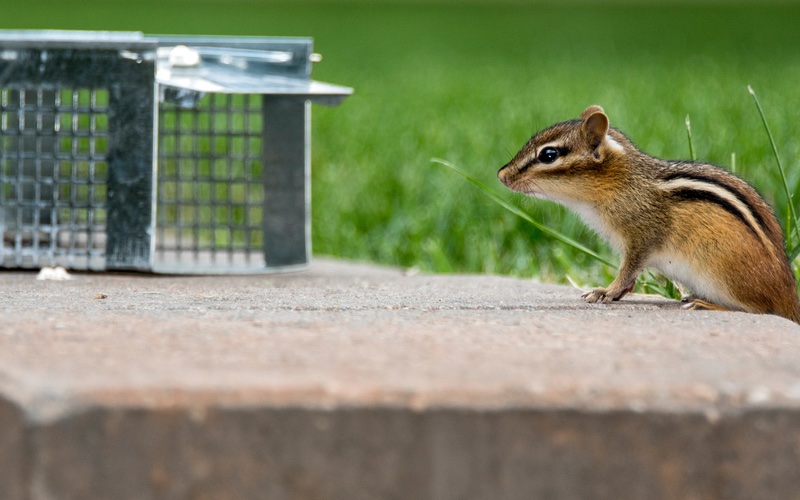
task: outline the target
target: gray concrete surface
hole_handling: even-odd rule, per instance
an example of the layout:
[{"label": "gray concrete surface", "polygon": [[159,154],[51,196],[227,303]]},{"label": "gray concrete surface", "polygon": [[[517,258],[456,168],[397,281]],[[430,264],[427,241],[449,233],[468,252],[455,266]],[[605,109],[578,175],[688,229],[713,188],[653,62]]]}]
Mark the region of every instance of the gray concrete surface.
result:
[{"label": "gray concrete surface", "polygon": [[408,275],[393,269],[317,258],[309,272],[284,275],[209,277],[165,277],[111,274],[77,274],[71,282],[36,281],[33,273],[0,272],[0,498],[577,498],[800,498],[800,327],[780,318],[736,313],[683,311],[676,302],[638,295],[609,306],[584,304],[575,289],[495,276]]}]

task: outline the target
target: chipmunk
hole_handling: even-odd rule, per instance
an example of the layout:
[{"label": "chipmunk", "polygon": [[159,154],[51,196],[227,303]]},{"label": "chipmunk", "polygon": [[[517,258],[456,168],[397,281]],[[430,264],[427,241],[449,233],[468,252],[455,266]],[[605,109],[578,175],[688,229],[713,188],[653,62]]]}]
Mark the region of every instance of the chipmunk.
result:
[{"label": "chipmunk", "polygon": [[779,315],[800,324],[800,305],[795,278],[785,251],[782,231],[771,208],[750,185],[722,168],[704,163],[658,159],[641,151],[620,131],[609,126],[609,120],[602,107],[594,105],[586,109],[578,119],[558,123],[534,135],[508,164],[499,169],[498,178],[510,189],[535,197],[558,202],[573,210],[623,257],[619,273],[608,287],[594,289],[581,295],[589,303],[617,301],[631,291],[639,274],[646,268],[653,268],[692,291],[686,309],[734,310]]}]

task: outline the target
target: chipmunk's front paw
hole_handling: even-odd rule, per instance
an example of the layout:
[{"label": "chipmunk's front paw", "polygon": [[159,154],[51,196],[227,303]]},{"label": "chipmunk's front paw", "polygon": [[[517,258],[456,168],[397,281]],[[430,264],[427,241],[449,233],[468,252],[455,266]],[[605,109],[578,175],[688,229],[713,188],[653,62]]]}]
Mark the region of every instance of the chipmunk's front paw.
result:
[{"label": "chipmunk's front paw", "polygon": [[616,280],[610,284],[608,288],[596,288],[581,295],[589,303],[608,303],[619,300],[632,290],[636,282],[634,281],[627,285],[620,286]]},{"label": "chipmunk's front paw", "polygon": [[580,296],[584,298],[586,302],[591,303],[610,303],[614,298],[608,293],[608,289],[602,288],[597,288],[593,290],[585,293]]}]

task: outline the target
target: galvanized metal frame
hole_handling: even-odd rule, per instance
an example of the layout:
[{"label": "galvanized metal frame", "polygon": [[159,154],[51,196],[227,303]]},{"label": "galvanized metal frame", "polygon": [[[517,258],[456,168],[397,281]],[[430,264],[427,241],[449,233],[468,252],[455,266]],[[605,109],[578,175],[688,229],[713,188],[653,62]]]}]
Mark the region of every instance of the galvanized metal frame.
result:
[{"label": "galvanized metal frame", "polygon": [[[145,36],[140,33],[0,31],[0,89],[33,89],[38,98],[35,116],[43,116],[50,111],[49,98],[66,89],[100,91],[108,100],[101,108],[92,104],[87,112],[101,113],[108,130],[90,130],[108,145],[103,155],[93,154],[89,161],[106,162],[105,178],[86,181],[100,192],[105,189],[104,225],[105,249],[98,264],[91,242],[86,262],[77,262],[74,257],[75,244],[68,245],[66,261],[53,240],[57,239],[55,221],[46,227],[53,233],[46,252],[38,254],[41,243],[34,234],[30,259],[0,260],[4,267],[37,267],[60,264],[78,268],[190,273],[284,270],[306,266],[310,261],[310,102],[335,105],[351,93],[352,89],[311,81],[312,41],[304,38],[282,38]],[[261,96],[261,157],[262,219],[263,260],[239,262],[232,254],[240,249],[233,241],[233,227],[227,247],[218,251],[224,257],[217,259],[217,247],[210,245],[211,261],[168,262],[159,258],[159,188],[159,103],[174,102],[179,108],[196,109],[205,97],[218,94]],[[37,188],[31,202],[35,207],[35,223],[43,222],[42,211],[55,210],[60,203],[75,207],[78,203],[61,201],[54,190],[53,200],[42,199],[45,189]],[[48,126],[28,130],[19,125],[19,130],[5,132],[36,136],[36,154],[42,157]],[[0,162],[23,164],[20,147],[16,152],[0,152]],[[39,165],[33,178],[40,183],[58,185],[56,176],[49,181]],[[22,250],[22,237],[17,233],[13,251]],[[15,204],[27,204],[29,199],[17,194]],[[60,108],[54,104],[51,111],[58,115]],[[221,204],[212,197],[212,207]],[[88,239],[94,238],[90,224]],[[179,150],[174,157],[181,162]]]}]

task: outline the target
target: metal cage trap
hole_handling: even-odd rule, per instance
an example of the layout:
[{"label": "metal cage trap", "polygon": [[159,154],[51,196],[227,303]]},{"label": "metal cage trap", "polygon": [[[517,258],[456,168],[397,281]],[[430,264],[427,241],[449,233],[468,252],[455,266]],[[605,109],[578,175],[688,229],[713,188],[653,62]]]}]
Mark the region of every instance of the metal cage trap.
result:
[{"label": "metal cage trap", "polygon": [[76,270],[133,270],[166,273],[220,273],[294,269],[310,262],[310,102],[335,105],[352,93],[352,89],[309,80],[314,58],[311,39],[291,38],[152,36],[135,33],[36,31],[0,31],[0,231],[2,235],[1,268],[36,268],[59,265]]}]

